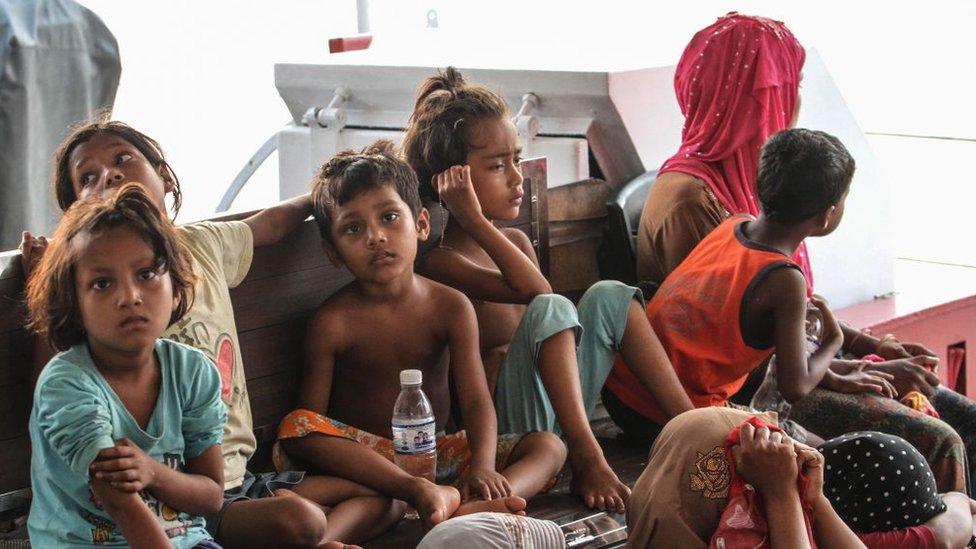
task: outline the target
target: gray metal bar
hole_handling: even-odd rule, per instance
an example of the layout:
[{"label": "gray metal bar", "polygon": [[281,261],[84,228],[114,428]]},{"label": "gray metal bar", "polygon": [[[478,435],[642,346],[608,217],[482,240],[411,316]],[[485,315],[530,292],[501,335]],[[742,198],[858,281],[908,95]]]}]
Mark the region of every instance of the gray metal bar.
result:
[{"label": "gray metal bar", "polygon": [[358,32],[361,34],[366,34],[370,33],[369,6],[369,0],[357,0],[357,14]]},{"label": "gray metal bar", "polygon": [[223,195],[214,213],[221,213],[227,211],[242,189],[249,179],[270,155],[277,150],[278,146],[277,137],[277,133],[268,139],[248,161],[234,179]]}]

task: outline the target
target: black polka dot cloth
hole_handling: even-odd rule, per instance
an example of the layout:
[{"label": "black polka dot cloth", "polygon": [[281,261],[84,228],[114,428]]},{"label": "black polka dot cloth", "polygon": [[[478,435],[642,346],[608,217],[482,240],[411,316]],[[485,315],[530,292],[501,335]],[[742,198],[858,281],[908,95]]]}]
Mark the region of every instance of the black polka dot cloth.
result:
[{"label": "black polka dot cloth", "polygon": [[945,505],[938,495],[933,475],[923,456],[909,443],[902,438],[877,432],[854,432],[832,439],[824,443],[819,449],[825,458],[824,485],[825,494],[841,518],[855,532],[864,533],[890,530],[914,526],[922,523],[945,510]]}]

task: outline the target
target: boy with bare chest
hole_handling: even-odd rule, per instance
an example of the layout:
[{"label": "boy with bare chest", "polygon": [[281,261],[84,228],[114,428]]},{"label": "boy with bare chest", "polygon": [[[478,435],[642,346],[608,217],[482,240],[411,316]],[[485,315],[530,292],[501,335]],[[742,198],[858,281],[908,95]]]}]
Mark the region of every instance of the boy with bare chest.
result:
[{"label": "boy with bare chest", "polygon": [[309,333],[318,335],[309,344],[309,366],[316,362],[315,357],[324,345],[333,346],[335,359],[331,389],[328,399],[330,417],[373,433],[385,433],[390,427],[390,408],[364,404],[364,395],[369,395],[371,403],[394,402],[400,390],[399,370],[416,367],[423,371],[424,389],[434,408],[438,430],[443,431],[449,414],[450,398],[447,375],[447,363],[442,361],[450,339],[451,299],[440,285],[419,277],[414,277],[414,284],[403,290],[402,299],[394,301],[363,299],[354,285],[348,286],[335,295],[320,311],[310,327]]},{"label": "boy with bare chest", "polygon": [[[392,143],[380,141],[358,153],[342,152],[324,165],[313,187],[314,211],[329,258],[349,269],[356,279],[324,302],[313,315],[308,330],[305,367],[298,408],[283,419],[278,435],[287,458],[312,470],[327,471],[413,505],[427,524],[435,524],[454,515],[487,510],[517,512],[525,508],[525,499],[544,489],[565,461],[565,448],[556,436],[546,433],[498,436],[496,419],[479,352],[477,320],[471,303],[459,292],[413,273],[418,241],[429,234],[429,215],[420,206],[416,178],[411,169],[394,155]],[[407,474],[392,463],[391,414],[399,391],[398,374],[402,369],[417,369],[423,372],[423,391],[429,396],[437,422],[437,481],[443,486]],[[443,435],[450,408],[450,372],[466,431]]]}]

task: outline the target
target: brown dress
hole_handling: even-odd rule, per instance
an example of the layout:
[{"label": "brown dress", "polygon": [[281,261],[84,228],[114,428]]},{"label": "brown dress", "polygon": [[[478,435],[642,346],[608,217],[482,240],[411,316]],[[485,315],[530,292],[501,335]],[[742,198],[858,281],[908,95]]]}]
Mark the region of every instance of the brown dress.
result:
[{"label": "brown dress", "polygon": [[773,424],[777,421],[775,413],[756,414],[725,407],[708,407],[686,412],[672,419],[664,428],[650,451],[647,466],[636,482],[627,505],[627,522],[629,530],[628,548],[668,547],[696,549],[706,549],[726,506],[731,478],[724,450],[724,440],[733,428],[753,416],[759,416]]},{"label": "brown dress", "polygon": [[667,172],[659,175],[648,194],[641,217],[638,231],[636,272],[639,281],[649,281],[659,284],[690,252],[706,235],[728,217],[728,213],[711,192],[703,181],[690,175],[678,172]]}]

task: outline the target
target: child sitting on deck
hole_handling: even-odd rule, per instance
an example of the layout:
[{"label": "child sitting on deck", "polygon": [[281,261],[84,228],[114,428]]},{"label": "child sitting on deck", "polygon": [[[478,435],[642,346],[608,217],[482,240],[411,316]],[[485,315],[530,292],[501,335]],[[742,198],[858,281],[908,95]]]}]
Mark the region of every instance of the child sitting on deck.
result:
[{"label": "child sitting on deck", "polygon": [[182,318],[193,302],[193,276],[188,255],[174,230],[140,186],[131,183],[114,196],[75,204],[66,214],[27,289],[31,326],[61,352],[46,365],[37,383],[30,421],[32,502],[28,524],[32,544],[39,547],[107,545],[141,547],[217,547],[206,530],[203,516],[221,509],[223,478],[220,444],[227,413],[220,397],[220,376],[212,362],[196,349],[160,338],[167,327]]},{"label": "child sitting on deck", "polygon": [[[696,407],[721,406],[742,386],[748,374],[776,351],[779,390],[788,401],[796,401],[810,392],[824,379],[829,389],[839,376],[827,370],[842,341],[841,330],[830,312],[818,299],[812,300],[824,316],[821,346],[807,358],[805,337],[806,281],[791,255],[807,236],[824,236],[833,232],[840,222],[856,163],[836,137],[818,131],[792,129],[774,134],[762,149],[756,184],[762,210],[761,217],[733,216],[710,233],[663,283],[646,309],[647,319],[659,335],[682,384]],[[607,384],[610,393],[608,409],[625,409],[635,431],[660,429],[670,418],[637,381],[625,356],[616,363]]]},{"label": "child sitting on deck", "polygon": [[[429,236],[429,215],[420,205],[416,178],[409,166],[395,156],[391,142],[381,141],[359,152],[341,152],[322,167],[312,191],[315,220],[319,225],[325,251],[335,263],[345,265],[356,279],[325,301],[313,315],[308,328],[305,372],[300,390],[299,409],[286,416],[279,429],[280,444],[289,459],[303,467],[352,480],[415,506],[424,522],[433,525],[455,515],[489,510],[519,512],[528,498],[545,489],[565,461],[565,449],[557,437],[545,432],[497,435],[497,425],[478,350],[478,328],[472,306],[459,292],[414,274],[413,267],[419,241]],[[392,410],[399,391],[399,371],[406,368],[422,370],[424,392],[429,396],[437,423],[437,482],[457,482],[460,490],[411,476],[394,465],[390,432]],[[451,374],[466,431],[443,435],[451,408]]]},{"label": "child sitting on deck", "polygon": [[[216,365],[221,379],[221,398],[227,408],[227,419],[221,443],[224,471],[224,501],[221,509],[207,517],[207,528],[215,540],[228,549],[259,546],[292,547],[319,547],[338,538],[352,541],[383,529],[395,520],[392,501],[346,481],[292,471],[252,473],[245,466],[257,447],[240,343],[229,290],[242,282],[249,272],[255,248],[275,244],[303,223],[311,212],[311,198],[306,194],[265,209],[240,221],[205,221],[175,226],[181,245],[187,250],[194,277],[194,302],[182,318],[168,327],[163,336],[202,350]],[[161,212],[166,210],[167,195],[172,198],[174,216],[178,212],[182,196],[180,182],[157,141],[123,122],[104,119],[78,126],[67,136],[55,153],[54,189],[60,209],[66,210],[79,199],[110,196],[127,183],[139,184]],[[25,233],[21,249],[25,270],[29,272],[36,259],[42,256],[48,241]],[[361,521],[364,503],[376,511],[376,518],[367,532],[351,530],[345,510],[349,501],[358,511],[354,521]],[[47,345],[35,345],[35,349],[45,351]]]},{"label": "child sitting on deck", "polygon": [[439,246],[427,253],[418,270],[424,275],[463,291],[473,303],[481,335],[481,355],[486,367],[502,432],[540,430],[560,432],[567,443],[573,477],[570,489],[590,507],[623,512],[629,492],[607,462],[588,422],[618,351],[634,366],[639,385],[655,397],[669,418],[692,408],[659,342],[645,320],[640,290],[615,281],[598,281],[582,296],[577,307],[563,296],[556,295],[541,272],[532,245],[522,231],[494,227],[494,220],[513,220],[518,214],[523,194],[517,133],[503,99],[487,88],[467,84],[457,70],[451,67],[423,83],[404,138],[404,154],[417,174],[424,198],[443,202],[451,214]]}]

